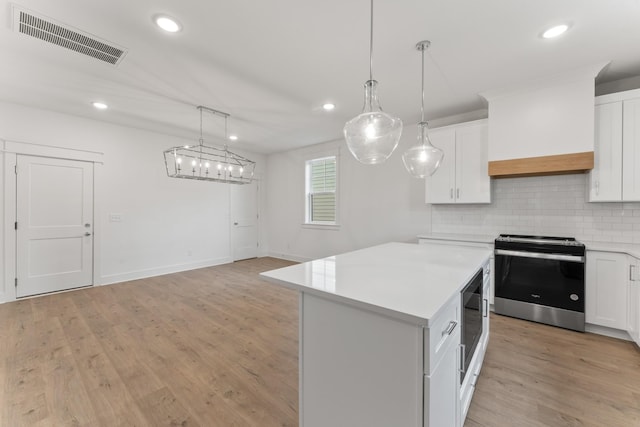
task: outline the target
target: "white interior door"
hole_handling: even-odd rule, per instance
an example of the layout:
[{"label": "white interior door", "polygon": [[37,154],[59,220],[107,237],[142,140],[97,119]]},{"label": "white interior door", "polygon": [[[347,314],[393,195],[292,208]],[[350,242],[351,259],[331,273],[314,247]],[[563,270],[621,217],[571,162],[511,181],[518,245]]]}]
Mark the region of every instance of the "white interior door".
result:
[{"label": "white interior door", "polygon": [[233,258],[235,261],[257,257],[258,241],[258,182],[253,180],[251,184],[237,185],[231,185],[231,231]]},{"label": "white interior door", "polygon": [[17,263],[16,267],[17,277],[16,291],[18,297],[28,296],[92,285],[93,267],[93,164],[88,162],[25,156],[17,156]]}]

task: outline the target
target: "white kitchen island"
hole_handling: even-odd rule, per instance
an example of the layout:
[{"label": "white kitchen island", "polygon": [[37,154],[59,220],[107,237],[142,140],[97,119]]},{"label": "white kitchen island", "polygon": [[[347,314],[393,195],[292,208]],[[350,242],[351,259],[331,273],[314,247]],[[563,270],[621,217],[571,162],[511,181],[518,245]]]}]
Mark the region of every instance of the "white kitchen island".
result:
[{"label": "white kitchen island", "polygon": [[468,369],[474,372],[460,386],[461,291],[481,268],[486,279],[490,250],[481,248],[424,244],[390,243],[266,272],[261,275],[272,282],[300,291],[299,377],[300,427],[348,426],[353,427],[425,426],[436,427],[453,427],[462,425],[486,347],[488,327]]}]

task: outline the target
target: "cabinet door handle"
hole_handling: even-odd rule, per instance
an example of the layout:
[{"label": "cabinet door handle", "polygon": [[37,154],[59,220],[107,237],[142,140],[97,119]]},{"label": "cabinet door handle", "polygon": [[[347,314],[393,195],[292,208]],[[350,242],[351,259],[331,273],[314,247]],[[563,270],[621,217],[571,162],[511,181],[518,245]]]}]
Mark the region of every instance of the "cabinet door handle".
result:
[{"label": "cabinet door handle", "polygon": [[455,321],[450,321],[448,326],[447,329],[442,332],[442,335],[451,335],[451,334],[455,329],[457,325],[457,322]]},{"label": "cabinet door handle", "polygon": [[459,199],[460,197],[460,190],[461,189],[457,188],[456,193],[456,199]]},{"label": "cabinet door handle", "polygon": [[450,199],[453,199],[453,188],[450,188]]},{"label": "cabinet door handle", "polygon": [[595,183],[596,195],[599,195],[599,180],[596,180]]},{"label": "cabinet door handle", "polygon": [[483,317],[488,317],[488,299],[483,299],[484,304],[483,311]]},{"label": "cabinet door handle", "polygon": [[476,386],[478,379],[478,374],[474,374],[473,379],[472,377],[472,382],[471,386],[474,387]]},{"label": "cabinet door handle", "polygon": [[633,271],[634,273],[634,265],[630,265],[629,268],[629,280],[631,281],[635,281]]},{"label": "cabinet door handle", "polygon": [[466,358],[465,351],[466,353],[466,348],[465,344],[460,344],[461,353],[460,362],[461,363],[459,371],[461,373],[465,373],[466,369],[465,366],[466,362]]}]

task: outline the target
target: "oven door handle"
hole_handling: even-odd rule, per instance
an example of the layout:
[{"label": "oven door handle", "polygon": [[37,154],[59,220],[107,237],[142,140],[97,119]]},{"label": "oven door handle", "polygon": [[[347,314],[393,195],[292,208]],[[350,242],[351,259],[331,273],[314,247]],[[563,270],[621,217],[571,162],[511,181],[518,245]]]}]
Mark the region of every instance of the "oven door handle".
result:
[{"label": "oven door handle", "polygon": [[583,263],[585,262],[585,257],[583,256],[568,255],[558,254],[551,254],[535,252],[516,251],[510,250],[496,249],[495,252],[496,255],[500,255],[531,258],[542,259],[557,260],[570,262]]}]

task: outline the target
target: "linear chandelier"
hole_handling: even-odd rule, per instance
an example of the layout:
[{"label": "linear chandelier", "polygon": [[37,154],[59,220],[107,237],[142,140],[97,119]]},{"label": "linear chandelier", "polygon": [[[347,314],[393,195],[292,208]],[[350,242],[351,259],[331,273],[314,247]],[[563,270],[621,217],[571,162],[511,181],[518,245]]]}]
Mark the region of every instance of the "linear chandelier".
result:
[{"label": "linear chandelier", "polygon": [[244,157],[229,151],[226,144],[222,148],[204,144],[202,125],[203,110],[225,119],[225,142],[227,138],[227,122],[230,114],[202,106],[196,107],[200,112],[200,137],[197,145],[189,145],[172,147],[164,151],[164,156],[167,174],[171,178],[191,179],[236,184],[249,184],[253,179],[256,163]]}]

